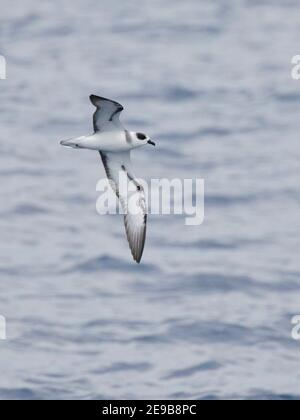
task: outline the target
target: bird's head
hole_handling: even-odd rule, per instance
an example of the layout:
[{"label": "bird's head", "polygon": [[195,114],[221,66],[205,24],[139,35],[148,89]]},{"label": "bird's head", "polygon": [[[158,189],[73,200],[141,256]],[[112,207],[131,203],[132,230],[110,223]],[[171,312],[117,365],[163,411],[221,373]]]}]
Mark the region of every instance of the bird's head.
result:
[{"label": "bird's head", "polygon": [[151,140],[149,136],[140,132],[133,132],[135,133],[131,133],[131,138],[133,141],[134,147],[139,147],[148,144],[155,146],[155,143]]}]

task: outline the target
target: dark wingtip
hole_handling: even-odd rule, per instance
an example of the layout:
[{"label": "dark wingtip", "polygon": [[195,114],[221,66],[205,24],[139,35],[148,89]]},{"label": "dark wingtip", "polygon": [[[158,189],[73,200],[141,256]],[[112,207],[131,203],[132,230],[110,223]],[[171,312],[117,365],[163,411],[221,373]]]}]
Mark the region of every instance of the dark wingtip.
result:
[{"label": "dark wingtip", "polygon": [[121,110],[123,110],[124,109],[122,105],[115,101],[104,97],[101,97],[97,95],[91,94],[89,97],[90,100],[92,104],[96,107],[100,107],[100,103],[101,101],[105,101],[113,103]]},{"label": "dark wingtip", "polygon": [[97,106],[97,103],[100,99],[101,98],[93,94],[92,93],[89,97],[89,98],[91,102],[94,106]]},{"label": "dark wingtip", "polygon": [[142,251],[140,254],[139,254],[135,252],[132,250],[131,249],[132,256],[134,261],[138,264],[140,264],[142,259],[143,253]]}]

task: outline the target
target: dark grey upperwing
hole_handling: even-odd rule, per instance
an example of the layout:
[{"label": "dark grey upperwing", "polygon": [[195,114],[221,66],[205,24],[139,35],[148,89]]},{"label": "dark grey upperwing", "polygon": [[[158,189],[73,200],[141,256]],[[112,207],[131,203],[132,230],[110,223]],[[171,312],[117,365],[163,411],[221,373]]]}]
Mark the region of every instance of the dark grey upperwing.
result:
[{"label": "dark grey upperwing", "polygon": [[94,95],[91,95],[90,98],[91,102],[97,109],[93,116],[93,123],[95,132],[102,131],[109,131],[119,129],[123,129],[123,128],[119,120],[119,115],[124,109],[122,105],[115,101],[105,98]]},{"label": "dark grey upperwing", "polygon": [[[146,236],[147,212],[145,196],[143,187],[138,182],[132,174],[130,166],[130,156],[129,152],[121,153],[109,153],[99,152],[108,178],[111,186],[119,199],[125,214],[124,219],[125,228],[127,237],[133,258],[138,263],[140,263],[144,249]],[[120,172],[124,172],[127,177],[128,183],[132,182],[135,187],[133,191],[128,192],[128,196],[124,197],[119,187],[119,176]],[[131,214],[129,209],[128,202],[133,197],[136,204],[137,203],[134,214]]]}]

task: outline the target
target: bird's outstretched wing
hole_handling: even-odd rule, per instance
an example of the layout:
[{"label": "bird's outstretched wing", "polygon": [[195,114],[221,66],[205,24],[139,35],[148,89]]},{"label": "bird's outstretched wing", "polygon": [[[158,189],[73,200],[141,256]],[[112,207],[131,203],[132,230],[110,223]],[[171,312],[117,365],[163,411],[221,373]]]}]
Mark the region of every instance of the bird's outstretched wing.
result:
[{"label": "bird's outstretched wing", "polygon": [[[138,182],[133,175],[131,171],[130,152],[114,153],[99,152],[108,178],[111,186],[118,197],[124,212],[124,221],[126,233],[133,258],[138,263],[140,263],[145,245],[147,218],[147,212],[145,196],[143,187]],[[126,180],[125,190],[127,188],[127,194],[124,194],[124,185],[120,186],[120,179]]]},{"label": "bird's outstretched wing", "polygon": [[119,119],[120,114],[124,109],[122,105],[112,100],[101,97],[95,95],[91,95],[90,98],[91,102],[97,109],[93,116],[93,120],[94,130],[96,132],[110,131],[124,129]]}]

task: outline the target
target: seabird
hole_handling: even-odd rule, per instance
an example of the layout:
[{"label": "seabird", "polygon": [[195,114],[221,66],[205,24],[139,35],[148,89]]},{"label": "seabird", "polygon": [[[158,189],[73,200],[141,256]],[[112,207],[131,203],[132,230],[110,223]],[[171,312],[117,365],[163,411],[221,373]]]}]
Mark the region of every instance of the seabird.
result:
[{"label": "seabird", "polygon": [[[73,139],[62,141],[61,145],[78,149],[88,149],[98,151],[101,157],[107,177],[122,206],[124,213],[124,222],[127,237],[133,258],[138,263],[140,263],[145,245],[147,217],[147,212],[145,196],[143,188],[136,179],[131,168],[131,150],[149,144],[155,146],[155,144],[146,134],[126,130],[119,120],[120,114],[124,109],[122,105],[112,100],[94,95],[90,95],[90,99],[92,104],[96,107],[96,111],[93,116],[94,133],[92,135],[84,136]],[[123,195],[119,184],[120,172],[126,174],[128,181],[133,183],[136,189],[137,198],[135,211],[131,212],[128,203],[128,196]]]}]

